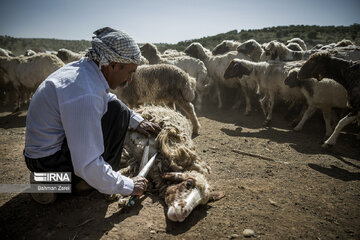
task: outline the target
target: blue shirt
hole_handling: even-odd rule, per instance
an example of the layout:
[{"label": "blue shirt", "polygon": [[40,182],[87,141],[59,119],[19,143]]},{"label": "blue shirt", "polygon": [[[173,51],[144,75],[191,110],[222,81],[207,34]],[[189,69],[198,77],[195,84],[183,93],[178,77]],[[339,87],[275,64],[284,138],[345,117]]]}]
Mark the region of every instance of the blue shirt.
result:
[{"label": "blue shirt", "polygon": [[[78,61],[68,64],[54,72],[45,80],[40,85],[33,96],[29,107],[26,122],[25,147],[25,155],[30,158],[34,159],[49,156],[60,150],[65,137],[66,137],[71,156],[75,174],[83,179],[91,186],[103,193],[110,194],[119,193],[123,195],[128,195],[132,193],[133,189],[133,181],[130,179],[113,170],[112,168],[101,156],[104,151],[103,137],[101,123],[101,118],[107,111],[107,107],[109,100],[116,99],[115,95],[109,92],[109,86],[104,76],[95,63],[83,58]],[[141,116],[130,110],[130,128],[135,129],[143,119]]]}]

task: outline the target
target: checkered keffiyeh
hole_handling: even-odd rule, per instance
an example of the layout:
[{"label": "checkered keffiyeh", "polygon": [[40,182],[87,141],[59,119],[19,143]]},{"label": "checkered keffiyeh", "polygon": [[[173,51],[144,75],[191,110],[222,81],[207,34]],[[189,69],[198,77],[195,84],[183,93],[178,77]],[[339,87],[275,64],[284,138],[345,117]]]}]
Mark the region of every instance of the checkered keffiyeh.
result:
[{"label": "checkered keffiyeh", "polygon": [[94,32],[95,36],[93,36],[92,43],[91,41],[92,46],[85,55],[88,60],[94,60],[99,62],[99,67],[101,70],[101,66],[107,66],[110,62],[127,63],[131,63],[140,64],[141,53],[139,48],[133,38],[126,33],[122,31],[116,30],[109,27],[104,27]]}]

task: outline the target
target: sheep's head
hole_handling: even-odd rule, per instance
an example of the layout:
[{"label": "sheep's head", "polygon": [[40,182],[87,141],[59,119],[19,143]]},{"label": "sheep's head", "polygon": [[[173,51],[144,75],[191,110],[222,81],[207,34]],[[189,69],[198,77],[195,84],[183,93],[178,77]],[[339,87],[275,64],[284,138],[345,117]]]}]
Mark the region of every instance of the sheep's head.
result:
[{"label": "sheep's head", "polygon": [[291,88],[293,88],[299,86],[299,81],[297,76],[299,69],[291,69],[293,70],[289,71],[288,75],[284,81],[284,84],[290,87]]},{"label": "sheep's head", "polygon": [[236,78],[242,78],[244,75],[247,76],[252,72],[252,69],[248,69],[247,66],[244,65],[242,61],[238,59],[235,59],[231,61],[224,74],[224,78],[227,79],[238,77]]},{"label": "sheep's head", "polygon": [[320,81],[324,76],[326,72],[326,67],[328,64],[330,60],[330,54],[322,52],[312,54],[309,58],[303,65],[300,70],[298,74],[298,78],[300,79],[311,78],[315,78],[319,80]]},{"label": "sheep's head", "polygon": [[166,180],[173,182],[177,182],[177,184],[169,186],[166,191],[165,198],[165,202],[168,207],[167,216],[171,221],[180,222],[184,221],[189,215],[193,210],[196,207],[200,204],[206,204],[210,200],[218,200],[225,196],[225,192],[214,192],[210,193],[209,185],[205,177],[201,174],[195,171],[192,171],[183,173],[177,172],[173,172],[165,173],[163,177]]},{"label": "sheep's head", "polygon": [[212,54],[214,55],[218,55],[226,53],[230,51],[231,49],[228,42],[227,41],[223,41],[223,42],[219,44],[213,49]]},{"label": "sheep's head", "polygon": [[303,51],[303,50],[299,44],[295,42],[291,42],[287,44],[286,47],[290,49],[290,50],[297,51]]},{"label": "sheep's head", "polygon": [[252,53],[254,50],[258,48],[257,43],[255,40],[251,39],[239,45],[237,49],[238,52],[248,55]]},{"label": "sheep's head", "polygon": [[201,60],[201,61],[205,61],[208,57],[203,47],[200,43],[196,42],[191,44],[183,51],[187,54],[187,55]]},{"label": "sheep's head", "polygon": [[275,41],[272,41],[267,44],[266,45],[264,49],[266,58],[265,60],[274,60],[279,57],[279,51],[280,43],[278,41],[274,40]]},{"label": "sheep's head", "polygon": [[156,46],[150,43],[146,43],[141,47],[140,48],[142,56],[143,56],[148,60],[150,64],[154,64],[158,63],[160,59],[158,50],[157,50]]}]

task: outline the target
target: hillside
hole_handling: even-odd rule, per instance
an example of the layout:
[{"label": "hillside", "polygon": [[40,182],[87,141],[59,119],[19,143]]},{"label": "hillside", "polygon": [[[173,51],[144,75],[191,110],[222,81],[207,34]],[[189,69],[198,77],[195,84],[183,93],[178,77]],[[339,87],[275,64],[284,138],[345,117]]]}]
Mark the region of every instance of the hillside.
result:
[{"label": "hillside", "polygon": [[[289,39],[296,37],[300,37],[311,47],[319,43],[325,44],[339,41],[345,38],[353,41],[358,45],[360,45],[360,24],[355,24],[348,26],[318,26],[314,25],[310,26],[300,25],[296,25],[272,27],[255,30],[240,30],[242,31],[233,30],[226,33],[221,33],[214,36],[209,36],[198,39],[194,39],[178,42],[177,44],[157,43],[156,44],[160,52],[170,48],[179,50],[183,50],[192,42],[199,42],[205,47],[210,49],[214,48],[217,44],[226,39],[230,40],[245,41],[252,38],[256,40],[260,43],[268,42],[275,39],[284,42]],[[26,38],[15,38],[8,36],[0,36],[0,48],[4,48],[10,50],[16,55],[23,54],[27,49],[31,49],[35,51],[57,50],[61,48],[66,48],[76,52],[83,51],[91,46],[90,41],[84,40],[70,40],[48,39]]]}]

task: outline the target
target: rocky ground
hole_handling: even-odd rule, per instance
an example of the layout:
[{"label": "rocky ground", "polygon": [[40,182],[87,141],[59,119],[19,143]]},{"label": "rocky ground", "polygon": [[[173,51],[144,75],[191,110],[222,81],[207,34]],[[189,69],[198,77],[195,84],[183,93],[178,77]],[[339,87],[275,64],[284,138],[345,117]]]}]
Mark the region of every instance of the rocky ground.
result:
[{"label": "rocky ground", "polygon": [[[226,198],[196,208],[183,223],[173,223],[166,219],[165,214],[164,202],[155,195],[146,194],[135,207],[127,211],[120,211],[116,202],[108,202],[103,195],[95,191],[78,194],[62,194],[54,204],[43,206],[34,202],[28,194],[0,193],[0,239],[152,239],[242,239],[244,229],[251,229],[255,232],[252,238],[259,239],[360,239],[360,146],[355,134],[358,130],[356,126],[350,126],[340,137],[337,145],[332,150],[325,150],[320,147],[325,130],[321,116],[310,119],[301,132],[292,131],[280,110],[275,113],[270,127],[262,127],[263,115],[257,110],[247,117],[235,110],[206,110],[198,116],[202,127],[200,135],[194,139],[199,155],[213,168],[209,180],[214,190],[226,191]],[[13,114],[3,109],[0,113],[0,183],[28,183],[29,173],[25,165],[23,156],[26,110]]]}]

